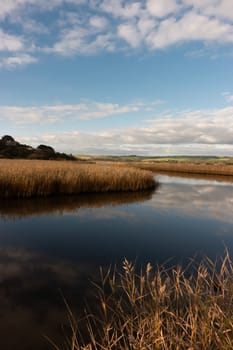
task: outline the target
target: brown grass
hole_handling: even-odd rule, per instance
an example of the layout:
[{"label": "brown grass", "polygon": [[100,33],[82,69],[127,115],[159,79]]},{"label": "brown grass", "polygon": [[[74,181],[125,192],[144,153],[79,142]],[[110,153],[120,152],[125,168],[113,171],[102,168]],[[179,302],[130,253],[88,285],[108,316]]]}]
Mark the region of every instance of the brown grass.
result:
[{"label": "brown grass", "polygon": [[155,188],[156,184],[152,173],[138,169],[117,167],[118,166],[104,166],[92,164],[81,164],[73,162],[51,161],[15,160],[0,160],[0,198],[6,198],[15,197],[19,198],[42,197],[61,194],[70,194],[104,192],[135,191],[141,191]]},{"label": "brown grass", "polygon": [[66,345],[60,347],[51,342],[55,349],[78,350],[228,350],[233,349],[233,265],[227,253],[224,259],[215,263],[207,258],[197,266],[192,275],[179,266],[168,270],[162,267],[153,268],[149,263],[145,270],[137,274],[134,265],[125,260],[123,264],[123,272],[109,270],[106,274],[102,274],[102,284],[97,286],[97,300],[98,308],[94,313],[89,310],[85,318],[78,322],[68,306],[69,323],[72,331],[72,336],[66,339]]},{"label": "brown grass", "polygon": [[[203,174],[212,175],[216,175],[233,176],[233,164],[227,164],[223,162],[218,162],[210,164],[202,164],[187,162],[133,162],[131,163],[127,163],[127,167],[128,166],[156,172],[162,171],[182,173]],[[126,163],[121,163],[121,166],[125,166]],[[117,164],[120,165],[120,163]]]}]

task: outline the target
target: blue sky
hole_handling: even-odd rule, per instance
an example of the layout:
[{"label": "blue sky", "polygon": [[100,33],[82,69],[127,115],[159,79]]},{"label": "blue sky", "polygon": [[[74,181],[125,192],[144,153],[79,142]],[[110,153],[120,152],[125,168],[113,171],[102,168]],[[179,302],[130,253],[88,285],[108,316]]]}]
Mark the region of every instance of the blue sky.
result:
[{"label": "blue sky", "polygon": [[182,154],[233,155],[233,0],[24,0],[0,0],[0,136],[10,134],[17,140],[37,146],[42,143],[49,144],[59,151],[82,154],[119,154],[164,155]]}]

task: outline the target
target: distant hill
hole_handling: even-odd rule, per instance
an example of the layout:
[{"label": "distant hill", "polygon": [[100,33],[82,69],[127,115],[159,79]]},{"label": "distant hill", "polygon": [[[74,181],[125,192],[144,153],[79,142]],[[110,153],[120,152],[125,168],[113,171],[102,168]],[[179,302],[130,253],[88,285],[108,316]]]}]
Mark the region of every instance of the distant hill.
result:
[{"label": "distant hill", "polygon": [[28,145],[19,143],[20,142],[15,141],[13,137],[8,135],[4,135],[0,140],[0,158],[21,159],[30,159],[53,160],[77,160],[74,156],[63,153],[56,152],[52,147],[45,145],[39,145],[36,149]]}]

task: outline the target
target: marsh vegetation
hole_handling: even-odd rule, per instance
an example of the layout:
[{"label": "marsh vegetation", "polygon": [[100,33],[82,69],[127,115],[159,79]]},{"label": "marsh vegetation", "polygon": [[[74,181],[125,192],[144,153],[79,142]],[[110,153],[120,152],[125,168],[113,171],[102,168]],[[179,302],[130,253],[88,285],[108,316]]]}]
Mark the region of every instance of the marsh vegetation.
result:
[{"label": "marsh vegetation", "polygon": [[66,348],[56,346],[56,349],[89,350],[124,350],[128,349],[137,350],[151,349],[155,350],[194,349],[216,350],[233,349],[233,264],[227,252],[225,258],[214,261],[206,258],[196,267],[194,262],[185,269],[179,266],[171,268],[160,267],[152,268],[151,264],[147,264],[146,268],[139,273],[135,270],[135,265],[124,259],[122,271],[111,269],[104,273],[101,269],[101,284],[96,286],[98,305],[94,312],[90,310],[86,311],[85,327],[83,327],[83,320],[79,323],[75,318],[71,310],[67,304],[69,322],[72,332],[72,336],[67,338]]},{"label": "marsh vegetation", "polygon": [[91,164],[82,164],[74,162],[62,161],[15,160],[0,160],[0,198],[9,198],[14,197],[18,198],[45,197],[53,195],[105,192],[138,191],[153,189],[156,187],[156,182],[151,172],[126,167],[122,167]]}]

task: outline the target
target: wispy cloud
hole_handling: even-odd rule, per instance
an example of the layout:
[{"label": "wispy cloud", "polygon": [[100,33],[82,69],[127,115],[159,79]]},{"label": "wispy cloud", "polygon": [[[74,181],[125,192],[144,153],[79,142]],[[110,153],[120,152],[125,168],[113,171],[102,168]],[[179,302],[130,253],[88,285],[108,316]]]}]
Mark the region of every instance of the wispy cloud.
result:
[{"label": "wispy cloud", "polygon": [[222,94],[224,97],[226,102],[229,103],[233,103],[233,94],[232,94],[229,92],[223,92],[223,94]]},{"label": "wispy cloud", "polygon": [[172,144],[174,143],[159,144],[154,137],[154,143],[135,143],[135,137],[131,138],[131,133],[125,134],[123,139],[121,136],[120,132],[126,132],[123,130],[112,132],[101,132],[92,133],[82,132],[78,131],[54,132],[32,136],[18,137],[18,139],[29,144],[37,145],[43,143],[51,145],[56,149],[62,152],[66,152],[76,154],[124,155],[134,154],[147,156],[186,155],[198,155],[229,156],[233,157],[232,144],[217,144],[213,145],[204,143],[192,143]]},{"label": "wispy cloud", "polygon": [[[34,143],[48,142],[60,150],[76,153],[119,154],[135,153],[140,154],[201,154],[224,155],[233,155],[233,106],[216,109],[169,111],[159,112],[156,102],[152,103],[138,102],[122,105],[115,103],[102,103],[89,101],[73,105],[56,105],[33,107],[0,106],[0,117],[5,122],[24,125],[24,130],[30,130],[31,126],[42,124],[50,125],[50,134],[39,133],[36,137],[28,137]],[[132,121],[131,126],[118,128],[104,128],[100,131],[88,132],[80,130],[78,122],[111,117],[123,118],[130,114]],[[63,124],[62,131],[58,132],[58,122]],[[140,114],[140,125],[135,121]]]},{"label": "wispy cloud", "polygon": [[20,66],[28,65],[29,64],[35,63],[39,60],[37,58],[31,55],[27,54],[19,54],[21,53],[14,55],[0,58],[0,68],[12,69],[16,68]]},{"label": "wispy cloud", "polygon": [[[7,26],[7,31],[0,28],[0,51],[7,55],[14,51],[20,54],[30,54],[33,50],[35,55],[39,54],[55,54],[64,56],[91,55],[101,52],[113,52],[127,49],[132,50],[143,48],[149,51],[161,50],[174,45],[195,42],[206,44],[214,44],[215,49],[224,45],[232,48],[233,40],[233,6],[231,0],[214,1],[210,0],[165,0],[161,1],[145,0],[140,1],[124,0],[22,0],[9,0],[0,4],[0,23],[4,21]],[[50,12],[50,22],[42,18],[38,21],[37,14],[43,12]],[[13,24],[18,23],[17,33]],[[73,5],[68,8],[68,4]]]},{"label": "wispy cloud", "polygon": [[221,19],[226,20],[226,19],[232,21],[233,17],[232,5],[232,1],[230,0],[222,0],[218,1],[206,0],[183,0],[183,4],[189,7],[193,7],[196,11],[201,12],[205,15],[211,17],[216,17]]},{"label": "wispy cloud", "polygon": [[0,28],[0,53],[1,51],[10,52],[16,52],[24,49],[24,38],[17,35],[12,35],[5,32]]},{"label": "wispy cloud", "polygon": [[84,28],[78,26],[72,27],[74,28],[64,30],[61,34],[59,39],[52,47],[48,47],[41,49],[42,52],[49,53],[56,53],[65,56],[81,55],[86,54],[86,55],[95,54],[101,51],[114,51],[115,46],[112,41],[112,35],[107,33],[105,34],[91,35],[92,31],[87,30]]},{"label": "wispy cloud", "polygon": [[178,19],[174,17],[171,17],[161,21],[159,26],[156,30],[152,31],[146,39],[149,46],[153,49],[157,49],[164,48],[177,43],[188,42],[193,41],[214,42],[219,43],[223,42],[228,43],[233,43],[233,26],[229,24],[221,22],[221,21],[215,18],[210,18],[206,16],[198,14],[193,11],[188,11],[182,18]]},{"label": "wispy cloud", "polygon": [[124,2],[121,0],[102,0],[104,1],[100,1],[100,6],[99,4],[100,9],[104,12],[113,15],[111,16],[125,19],[129,18],[133,18],[140,15],[142,10],[143,2],[137,1],[128,1],[128,0]]},{"label": "wispy cloud", "polygon": [[149,12],[152,16],[160,18],[160,17],[164,17],[168,15],[177,11],[178,11],[179,7],[180,7],[176,1],[177,0],[166,0],[160,1],[148,0],[147,3],[147,8]]},{"label": "wispy cloud", "polygon": [[7,1],[1,1],[0,6],[0,19],[4,19],[8,16],[14,15],[20,12],[22,12],[29,8],[30,10],[29,12],[40,9],[42,11],[51,11],[56,8],[66,3],[68,4],[72,4],[76,5],[85,4],[87,0],[49,0],[51,1],[45,0],[9,0]]},{"label": "wispy cloud", "polygon": [[41,123],[45,124],[48,123],[63,122],[83,120],[84,121],[105,118],[118,115],[135,114],[143,111],[148,113],[155,109],[159,105],[164,101],[157,100],[152,102],[135,102],[127,104],[109,103],[85,101],[78,104],[63,104],[39,106],[0,106],[0,120],[8,121],[19,124],[28,124]]}]

